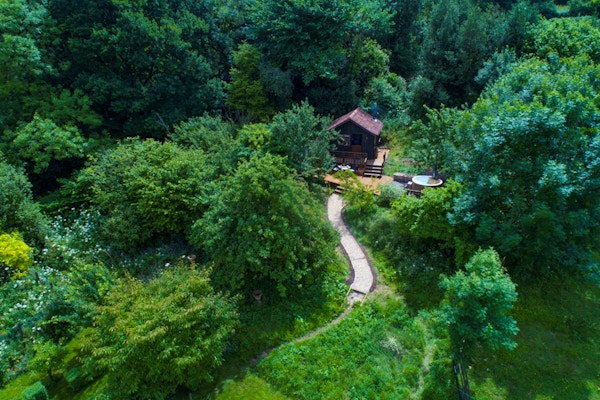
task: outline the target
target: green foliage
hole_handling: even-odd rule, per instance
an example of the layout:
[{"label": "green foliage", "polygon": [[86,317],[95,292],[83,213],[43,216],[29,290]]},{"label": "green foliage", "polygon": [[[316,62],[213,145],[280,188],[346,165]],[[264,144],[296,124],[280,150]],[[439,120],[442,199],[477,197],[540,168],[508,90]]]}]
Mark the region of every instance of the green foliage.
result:
[{"label": "green foliage", "polygon": [[260,54],[257,49],[248,44],[242,44],[233,55],[234,65],[230,72],[231,78],[231,82],[226,85],[227,94],[226,105],[236,111],[236,119],[243,122],[256,121],[265,121],[274,113],[274,109],[269,103],[265,86],[262,82],[259,65],[260,61]]},{"label": "green foliage", "polygon": [[361,108],[372,111],[373,104],[377,105],[381,118],[387,120],[393,118],[407,121],[408,97],[408,93],[406,81],[399,76],[393,73],[386,73],[371,79],[365,89],[361,102]]},{"label": "green foliage", "polygon": [[0,283],[4,283],[10,278],[18,279],[24,276],[28,268],[32,263],[32,249],[25,243],[17,232],[13,232],[12,234],[4,233],[0,233]]},{"label": "green foliage", "polygon": [[373,189],[369,189],[366,185],[362,184],[358,178],[353,172],[347,171],[339,171],[334,174],[335,179],[341,179],[341,185],[345,202],[345,215],[352,219],[356,220],[371,214],[376,211],[375,198],[375,193]]},{"label": "green foliage", "polygon": [[517,346],[512,337],[518,332],[516,321],[508,314],[512,309],[517,297],[515,285],[504,271],[498,254],[492,249],[477,251],[465,266],[465,271],[459,271],[450,278],[443,276],[439,284],[445,291],[445,296],[440,308],[440,315],[443,323],[447,324],[455,349],[467,353],[476,345],[481,345],[493,350],[501,348],[512,349]]},{"label": "green foliage", "polygon": [[214,117],[206,114],[200,117],[195,117],[185,121],[176,126],[173,133],[169,135],[169,138],[178,145],[187,148],[202,150],[208,153],[217,152],[221,148],[228,145],[233,139],[235,133],[233,125],[219,117]]},{"label": "green foliage", "polygon": [[454,134],[460,115],[460,111],[451,108],[447,108],[443,106],[439,109],[431,109],[425,106],[426,112],[424,120],[417,120],[410,125],[409,132],[411,138],[409,154],[415,160],[418,166],[429,169],[432,169],[434,178],[437,177],[437,172],[440,170],[444,171],[451,166],[453,153],[453,142],[456,135]]},{"label": "green foliage", "polygon": [[[426,326],[419,320],[410,318],[404,306],[392,298],[379,299],[356,306],[345,319],[314,338],[280,347],[272,352],[258,366],[259,376],[284,394],[295,398],[312,399],[331,399],[350,398],[373,399],[392,399],[407,398],[420,390],[420,380],[428,368],[424,363],[435,345],[427,339]],[[447,387],[450,383],[440,379],[434,385]],[[326,379],[314,379],[319,376]]]},{"label": "green foliage", "polygon": [[92,365],[98,372],[108,374],[109,393],[119,399],[134,395],[143,398],[164,399],[180,385],[193,389],[212,380],[213,370],[222,363],[222,355],[227,339],[237,324],[238,316],[231,298],[213,291],[208,276],[208,271],[199,271],[184,267],[179,267],[173,270],[166,271],[148,283],[129,278],[112,290],[106,306],[101,306],[95,321],[95,329],[87,345],[92,357]]},{"label": "green foliage", "polygon": [[39,35],[47,15],[47,10],[41,2],[30,2],[22,0],[9,1],[3,0],[0,4],[0,30],[2,34],[0,42],[0,101],[3,106],[0,112],[0,124],[1,130],[12,127],[19,121],[26,119],[31,108],[29,103],[33,97],[31,91],[39,91],[40,76],[49,71],[50,67],[43,58],[39,43]]},{"label": "green foliage", "polygon": [[183,232],[193,221],[201,216],[206,207],[207,196],[209,188],[207,183],[212,177],[212,168],[207,162],[203,151],[191,149],[187,150],[169,142],[159,143],[153,140],[142,141],[134,139],[124,142],[115,148],[104,153],[96,160],[92,159],[88,166],[77,177],[76,185],[82,196],[101,211],[104,217],[100,227],[102,235],[116,248],[126,250],[134,250],[155,234]]},{"label": "green foliage", "polygon": [[433,4],[424,29],[420,53],[421,64],[419,69],[423,77],[430,80],[433,86],[433,90],[429,91],[430,100],[420,104],[425,104],[437,106],[442,103],[452,106],[458,106],[466,102],[471,102],[475,100],[481,89],[473,79],[485,60],[491,56],[503,39],[501,34],[503,19],[501,14],[493,8],[482,10],[474,0],[451,0]]},{"label": "green foliage", "polygon": [[531,26],[529,30],[529,44],[525,49],[539,58],[544,59],[551,55],[562,57],[574,57],[582,55],[587,55],[592,61],[596,63],[600,62],[600,50],[597,45],[600,40],[600,24],[597,18],[589,17],[581,17],[577,18],[557,18],[549,20],[543,20],[536,24]]},{"label": "green foliage", "polygon": [[319,78],[333,80],[339,77],[347,60],[345,48],[346,43],[356,38],[357,34],[369,36],[375,34],[378,30],[384,32],[389,28],[390,13],[381,1],[363,1],[359,0],[345,1],[326,1],[300,2],[296,1],[284,2],[271,0],[253,2],[249,17],[252,23],[249,27],[249,36],[262,53],[274,64],[290,70],[302,78],[303,83],[307,85]]},{"label": "green foliage", "polygon": [[28,366],[30,369],[39,371],[46,374],[51,381],[53,381],[55,376],[53,373],[63,367],[63,359],[67,353],[67,349],[60,344],[57,344],[51,341],[41,341],[34,344],[33,349],[35,355],[31,361],[29,361]]},{"label": "green foliage", "polygon": [[600,176],[600,151],[598,131],[595,127],[598,113],[597,95],[600,69],[586,58],[568,59],[552,59],[547,62],[535,59],[523,61],[496,82],[475,105],[460,127],[464,140],[459,152],[464,170],[455,178],[463,185],[463,193],[456,201],[452,217],[452,223],[471,232],[473,242],[481,246],[493,246],[501,255],[510,271],[525,276],[533,274],[539,276],[569,269],[581,272],[593,264],[589,250],[595,246],[599,226],[597,222]]},{"label": "green foliage", "polygon": [[454,200],[461,194],[461,185],[451,179],[439,188],[428,188],[424,189],[420,198],[413,196],[402,196],[392,203],[395,233],[402,235],[403,239],[416,243],[420,241],[435,241],[441,248],[452,248],[457,244],[459,234],[457,230],[448,220],[448,214],[453,208]]},{"label": "green foliage", "polygon": [[349,68],[352,76],[359,87],[364,87],[372,80],[389,72],[389,51],[384,50],[373,38],[360,41],[356,41],[350,50],[349,59]]},{"label": "green foliage", "polygon": [[338,136],[334,130],[326,130],[328,120],[315,114],[315,109],[305,101],[299,105],[295,105],[288,111],[275,115],[269,126],[271,133],[271,139],[267,148],[272,153],[286,157],[286,164],[302,177],[307,180],[321,180],[330,169],[333,164],[333,159],[329,152],[332,147],[332,141]]},{"label": "green foliage", "polygon": [[22,170],[14,167],[0,160],[0,226],[5,231],[18,231],[23,237],[25,242],[31,245],[41,245],[48,230],[48,222],[46,218],[42,213],[38,204],[33,201],[32,186]]},{"label": "green foliage", "polygon": [[50,399],[47,391],[45,387],[41,381],[37,381],[37,382],[27,388],[22,394],[23,400],[48,400]]},{"label": "green foliage", "polygon": [[269,287],[275,283],[278,293],[284,296],[287,290],[311,282],[334,257],[335,233],[324,217],[322,206],[314,200],[306,187],[292,178],[292,172],[285,164],[285,159],[268,154],[263,156],[256,155],[240,164],[232,176],[226,177],[219,190],[211,200],[209,208],[202,218],[195,223],[191,231],[190,241],[195,245],[204,249],[215,263],[214,269],[215,283],[235,290],[243,288],[252,289]]},{"label": "green foliage", "polygon": [[267,124],[245,124],[238,132],[238,136],[244,146],[252,151],[265,151],[268,147],[272,138],[272,133]]},{"label": "green foliage", "polygon": [[173,132],[169,136],[177,145],[194,150],[204,150],[208,165],[214,166],[214,176],[229,174],[237,165],[240,155],[243,150],[239,141],[235,140],[235,130],[233,124],[225,121],[220,117],[212,117],[206,114],[201,117],[195,117],[183,122],[175,127]]},{"label": "green foliage", "polygon": [[66,0],[51,0],[48,5],[49,14],[60,28],[49,47],[49,54],[55,54],[60,80],[66,83],[71,90],[80,90],[87,94],[103,119],[103,127],[115,135],[163,137],[173,125],[192,116],[221,109],[223,100],[222,80],[217,76],[224,71],[229,53],[233,47],[231,39],[224,30],[230,16],[213,1],[208,0],[176,4],[166,0],[126,2],[114,0],[93,1],[87,0],[76,5]]},{"label": "green foliage", "polygon": [[78,129],[73,126],[57,126],[52,120],[43,118],[36,113],[32,121],[16,130],[16,132],[5,132],[6,148],[3,149],[5,154],[10,154],[14,161],[19,161],[24,162],[31,161],[33,164],[33,169],[35,173],[40,173],[47,169],[52,160],[61,160],[75,157],[80,158],[84,157],[87,144],[86,140],[82,138]]},{"label": "green foliage", "polygon": [[418,39],[422,22],[420,17],[424,4],[423,0],[406,0],[397,2],[390,2],[389,6],[392,14],[392,22],[391,31],[379,41],[386,48],[392,50],[390,57],[390,66],[391,70],[406,78],[414,76],[418,66]]},{"label": "green foliage", "polygon": [[575,16],[589,15],[600,16],[600,3],[595,0],[569,0],[568,3],[569,10],[569,14]]}]

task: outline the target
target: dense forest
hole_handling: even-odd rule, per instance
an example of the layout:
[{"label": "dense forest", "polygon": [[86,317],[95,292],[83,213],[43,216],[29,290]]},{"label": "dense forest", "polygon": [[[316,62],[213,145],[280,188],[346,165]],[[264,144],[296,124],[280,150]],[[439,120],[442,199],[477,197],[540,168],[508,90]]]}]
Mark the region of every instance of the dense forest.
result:
[{"label": "dense forest", "polygon": [[[600,399],[600,332],[600,65],[600,2],[593,0],[397,0],[0,0],[0,399],[449,399],[530,399],[573,398]],[[348,268],[338,233],[327,220],[326,203],[332,191],[323,181],[335,163],[331,153],[340,136],[328,123],[360,106],[384,122],[381,145],[390,151],[384,174],[436,172],[445,184],[412,197],[393,184],[370,189],[350,174],[342,174],[345,220],[368,253],[377,275],[377,289],[359,303],[346,307]],[[453,365],[466,366],[466,376],[453,375]]]}]

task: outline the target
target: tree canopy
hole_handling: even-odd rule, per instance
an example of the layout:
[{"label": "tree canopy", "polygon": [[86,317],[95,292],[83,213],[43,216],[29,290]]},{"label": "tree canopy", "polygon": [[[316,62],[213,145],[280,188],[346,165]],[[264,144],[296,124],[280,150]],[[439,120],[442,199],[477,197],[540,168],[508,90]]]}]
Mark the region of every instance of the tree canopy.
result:
[{"label": "tree canopy", "polygon": [[506,261],[507,267],[512,271],[533,274],[543,274],[567,267],[579,269],[591,266],[591,256],[598,233],[600,139],[596,128],[598,112],[596,101],[600,69],[584,56],[575,59],[552,57],[547,61],[533,59],[523,61],[502,77],[480,98],[471,111],[471,121],[464,128],[474,140],[474,147],[464,149],[464,171],[456,177],[464,186],[464,193],[457,199],[452,218],[456,224],[467,226],[472,230],[476,242],[483,246],[494,246]]},{"label": "tree canopy", "polygon": [[464,271],[458,271],[453,277],[442,277],[440,285],[445,291],[445,295],[440,311],[441,318],[448,326],[452,340],[457,351],[469,352],[471,346],[482,345],[492,350],[496,350],[501,347],[512,349],[517,345],[513,338],[518,331],[516,321],[508,315],[518,297],[515,286],[508,275],[504,273],[499,256],[493,249],[477,251],[466,265]]},{"label": "tree canopy", "polygon": [[192,389],[213,379],[212,372],[222,361],[222,354],[229,336],[237,325],[238,317],[233,300],[227,296],[213,291],[206,271],[197,271],[188,267],[179,267],[165,272],[146,284],[134,279],[127,279],[112,290],[106,305],[100,307],[93,333],[88,343],[92,357],[91,364],[98,370],[107,374],[111,394],[123,398],[133,395],[140,398],[165,398],[181,384]]},{"label": "tree canopy", "polygon": [[211,198],[210,205],[204,216],[194,224],[191,234],[191,242],[208,253],[214,264],[213,272],[215,284],[235,290],[243,288],[267,290],[271,287],[282,296],[303,284],[318,280],[324,268],[334,257],[335,233],[326,220],[322,209],[305,186],[294,180],[292,171],[285,165],[285,159],[278,156],[257,154],[239,164],[234,174],[227,178],[221,189]]}]

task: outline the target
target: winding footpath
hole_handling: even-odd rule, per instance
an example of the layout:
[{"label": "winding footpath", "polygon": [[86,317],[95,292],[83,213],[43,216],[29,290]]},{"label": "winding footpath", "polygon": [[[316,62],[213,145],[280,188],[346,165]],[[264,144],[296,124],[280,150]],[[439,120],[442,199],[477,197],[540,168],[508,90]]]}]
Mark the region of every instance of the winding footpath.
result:
[{"label": "winding footpath", "polygon": [[341,235],[341,245],[345,252],[350,262],[353,273],[353,280],[350,286],[351,292],[349,296],[350,303],[356,298],[361,299],[367,294],[373,290],[375,285],[375,279],[373,271],[363,250],[343,220],[342,213],[344,205],[342,196],[334,193],[329,197],[327,206],[328,218],[333,227],[337,229]]},{"label": "winding footpath", "polygon": [[[348,304],[345,310],[332,321],[303,336],[292,341],[292,343],[298,343],[314,337],[320,334],[341,321],[349,314],[352,309],[355,302],[363,300],[365,296],[375,288],[375,277],[372,269],[364,252],[343,220],[342,213],[344,206],[342,197],[338,194],[333,193],[328,200],[327,207],[328,218],[333,227],[337,229],[341,235],[341,245],[349,260],[351,265],[353,279],[347,297]],[[264,356],[269,353],[263,353]]]}]

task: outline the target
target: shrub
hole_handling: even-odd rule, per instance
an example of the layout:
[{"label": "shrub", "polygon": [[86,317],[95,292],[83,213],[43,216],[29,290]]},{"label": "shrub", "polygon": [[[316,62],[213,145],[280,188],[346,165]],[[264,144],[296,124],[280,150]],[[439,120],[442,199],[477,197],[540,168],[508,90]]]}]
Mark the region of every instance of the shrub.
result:
[{"label": "shrub", "polygon": [[80,369],[76,368],[72,368],[67,371],[64,375],[65,380],[70,388],[74,391],[78,391],[82,387],[84,383],[83,377]]},{"label": "shrub", "polygon": [[45,387],[40,380],[25,389],[22,394],[23,400],[49,400],[49,396],[47,391]]}]

